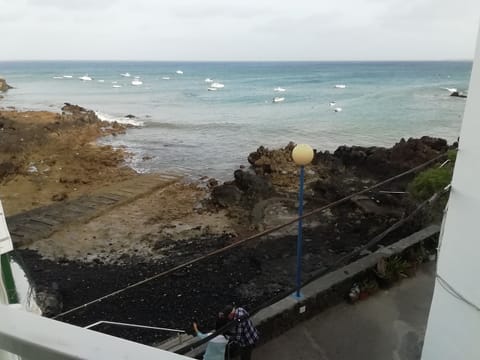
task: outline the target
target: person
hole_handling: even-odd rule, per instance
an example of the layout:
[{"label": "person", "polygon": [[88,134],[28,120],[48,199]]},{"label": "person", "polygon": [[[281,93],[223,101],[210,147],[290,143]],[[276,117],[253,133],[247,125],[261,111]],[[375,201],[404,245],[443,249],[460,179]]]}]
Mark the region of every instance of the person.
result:
[{"label": "person", "polygon": [[[220,334],[208,341],[207,347],[205,353],[203,357],[204,360],[225,360],[225,350],[229,340],[224,334]],[[203,333],[199,331],[197,322],[193,322],[193,328],[195,332],[196,336],[202,339],[212,334],[212,332],[208,333]],[[219,317],[216,322],[215,331],[217,331],[225,325],[228,321],[228,319],[222,318]]]},{"label": "person", "polygon": [[229,320],[234,320],[236,323],[230,340],[235,342],[239,345],[240,359],[243,360],[250,360],[253,349],[258,341],[259,339],[259,334],[257,330],[254,326],[249,316],[249,314],[243,307],[236,307],[233,305],[227,305],[221,314]]}]

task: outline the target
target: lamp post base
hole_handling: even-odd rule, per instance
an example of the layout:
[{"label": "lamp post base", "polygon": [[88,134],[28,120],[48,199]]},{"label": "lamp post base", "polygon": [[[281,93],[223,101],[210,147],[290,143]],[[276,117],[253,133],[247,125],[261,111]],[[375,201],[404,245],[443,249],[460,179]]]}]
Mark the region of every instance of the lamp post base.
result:
[{"label": "lamp post base", "polygon": [[292,296],[295,300],[299,301],[304,299],[304,295],[300,292],[299,293],[295,291],[292,295]]}]

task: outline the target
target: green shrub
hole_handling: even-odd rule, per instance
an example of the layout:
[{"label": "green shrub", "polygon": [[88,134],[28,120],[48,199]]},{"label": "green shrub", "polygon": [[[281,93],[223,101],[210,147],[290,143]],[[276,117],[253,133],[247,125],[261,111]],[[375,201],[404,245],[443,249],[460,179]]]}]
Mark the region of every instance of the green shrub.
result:
[{"label": "green shrub", "polygon": [[457,150],[450,150],[448,153],[448,158],[450,161],[442,167],[437,167],[428,169],[418,174],[408,186],[408,191],[414,199],[421,201],[427,200],[429,198],[434,194],[450,184],[452,177]]}]

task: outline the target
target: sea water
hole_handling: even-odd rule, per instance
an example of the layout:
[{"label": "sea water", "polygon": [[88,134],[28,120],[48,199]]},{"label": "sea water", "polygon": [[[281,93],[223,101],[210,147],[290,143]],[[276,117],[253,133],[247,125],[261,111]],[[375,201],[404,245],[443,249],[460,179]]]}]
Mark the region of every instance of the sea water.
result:
[{"label": "sea water", "polygon": [[[467,91],[472,63],[465,62],[107,62],[50,61],[46,62],[0,62],[0,77],[4,77],[14,88],[0,102],[0,106],[13,106],[19,109],[37,109],[59,111],[64,102],[74,103],[96,111],[100,117],[111,120],[129,121],[141,126],[130,130],[124,135],[102,140],[115,146],[124,146],[133,154],[131,165],[139,171],[158,171],[182,173],[194,177],[205,175],[225,179],[230,177],[233,170],[246,162],[247,155],[261,145],[272,148],[284,146],[290,141],[297,143],[308,143],[320,150],[333,150],[340,145],[391,146],[401,138],[416,137],[425,135],[442,137],[451,142],[457,140],[466,99],[450,97],[446,87]],[[208,91],[212,84],[204,81],[208,78],[225,85],[220,90]],[[136,75],[143,83],[140,87],[130,84]],[[82,81],[77,78],[89,74],[93,81]],[[273,97],[283,97],[284,101],[273,103]],[[131,121],[124,117],[129,114],[136,116]],[[278,87],[285,88],[284,92],[273,91]],[[126,72],[131,73],[130,77],[120,76]],[[342,89],[335,85],[346,85]]]}]

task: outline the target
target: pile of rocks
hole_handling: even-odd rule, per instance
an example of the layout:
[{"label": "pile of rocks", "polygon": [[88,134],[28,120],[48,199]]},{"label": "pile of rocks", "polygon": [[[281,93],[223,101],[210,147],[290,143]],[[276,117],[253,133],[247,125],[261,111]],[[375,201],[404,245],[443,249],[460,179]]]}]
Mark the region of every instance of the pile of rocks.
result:
[{"label": "pile of rocks", "polygon": [[6,80],[5,80],[1,78],[0,79],[0,92],[5,92],[13,87],[11,87],[11,86],[7,84]]}]

